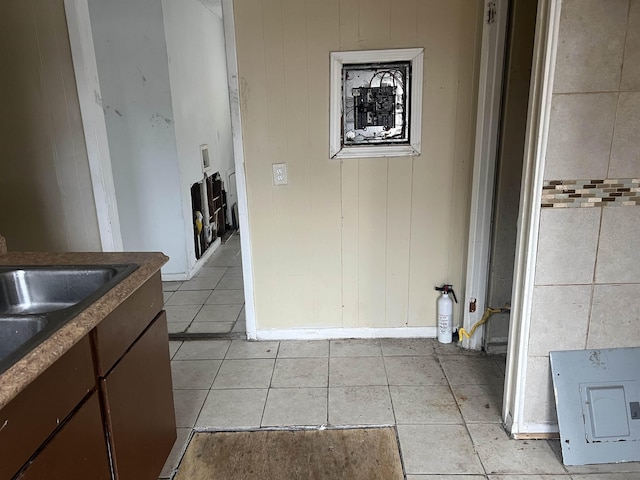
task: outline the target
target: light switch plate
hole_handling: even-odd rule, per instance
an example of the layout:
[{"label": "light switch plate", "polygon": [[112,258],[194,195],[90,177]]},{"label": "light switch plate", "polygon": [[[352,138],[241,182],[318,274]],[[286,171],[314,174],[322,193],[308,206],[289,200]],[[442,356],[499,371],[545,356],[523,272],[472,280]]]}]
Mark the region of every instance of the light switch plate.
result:
[{"label": "light switch plate", "polygon": [[278,164],[272,164],[273,174],[273,183],[275,186],[282,185],[287,185],[288,181],[287,170],[287,163],[280,163]]}]

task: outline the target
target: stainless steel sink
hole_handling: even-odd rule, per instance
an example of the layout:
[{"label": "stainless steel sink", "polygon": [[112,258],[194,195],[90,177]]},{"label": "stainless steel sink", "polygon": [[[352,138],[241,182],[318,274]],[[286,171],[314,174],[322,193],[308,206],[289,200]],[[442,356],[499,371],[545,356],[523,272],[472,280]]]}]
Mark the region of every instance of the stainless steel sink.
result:
[{"label": "stainless steel sink", "polygon": [[28,266],[0,266],[0,373],[4,372],[17,361],[134,271],[139,266],[135,264],[120,265],[70,266]]},{"label": "stainless steel sink", "polygon": [[75,268],[57,268],[26,268],[4,271],[0,270],[0,314],[33,314],[46,313],[61,310],[75,305],[90,295],[117,275],[118,269],[109,267]]}]

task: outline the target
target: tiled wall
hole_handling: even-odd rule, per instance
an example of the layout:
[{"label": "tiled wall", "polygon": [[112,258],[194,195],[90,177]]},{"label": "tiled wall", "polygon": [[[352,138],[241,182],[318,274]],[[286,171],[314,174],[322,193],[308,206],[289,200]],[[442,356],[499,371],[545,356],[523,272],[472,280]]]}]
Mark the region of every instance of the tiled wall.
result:
[{"label": "tiled wall", "polygon": [[[556,418],[548,358],[548,351],[608,347],[640,346],[640,265],[637,243],[640,236],[640,208],[633,208],[639,203],[640,187],[640,0],[563,0],[542,200],[525,397],[524,421],[531,423],[556,423]],[[601,205],[607,208],[569,208]]]}]

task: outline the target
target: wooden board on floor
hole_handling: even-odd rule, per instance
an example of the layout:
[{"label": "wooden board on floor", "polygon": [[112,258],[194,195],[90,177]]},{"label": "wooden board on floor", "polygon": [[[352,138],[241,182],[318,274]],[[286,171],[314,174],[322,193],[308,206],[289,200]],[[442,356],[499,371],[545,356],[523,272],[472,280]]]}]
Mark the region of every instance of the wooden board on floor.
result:
[{"label": "wooden board on floor", "polygon": [[290,478],[301,479],[400,480],[404,478],[395,431],[392,427],[333,430],[220,432],[201,432],[195,433],[180,464],[175,480],[241,480],[258,479],[264,480]]}]

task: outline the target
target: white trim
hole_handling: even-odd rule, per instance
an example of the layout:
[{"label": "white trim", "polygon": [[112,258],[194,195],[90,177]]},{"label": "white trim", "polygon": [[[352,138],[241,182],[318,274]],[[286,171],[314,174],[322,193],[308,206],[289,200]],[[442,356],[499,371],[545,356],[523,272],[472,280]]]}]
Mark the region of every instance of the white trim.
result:
[{"label": "white trim", "polygon": [[257,330],[257,340],[313,340],[336,339],[359,338],[435,338],[437,335],[437,327],[399,327],[395,328],[391,327],[383,328],[341,328],[306,328]]},{"label": "white trim", "polygon": [[71,50],[88,159],[101,243],[102,251],[123,251],[123,246],[109,148],[100,87],[88,5],[88,0],[64,0]]},{"label": "white trim", "polygon": [[189,272],[177,273],[162,273],[162,281],[186,281],[194,277],[204,266],[206,262],[221,245],[221,240],[219,236],[212,242],[204,253],[191,268]]},{"label": "white trim", "polygon": [[251,237],[249,218],[243,144],[239,86],[239,77],[237,61],[235,29],[233,7],[233,0],[222,0],[223,19],[230,100],[232,130],[238,204],[238,220],[240,231],[241,249],[244,283],[246,327],[247,338],[255,340],[257,326],[253,285]]},{"label": "white trim", "polygon": [[[363,158],[405,156],[420,155],[421,151],[422,113],[422,94],[424,70],[424,48],[410,48],[408,49],[374,50],[331,52],[330,57],[330,150],[330,158]],[[411,61],[411,81],[410,118],[409,124],[410,132],[410,145],[404,145],[346,146],[341,145],[342,114],[342,66],[345,62],[353,64],[379,62],[394,62],[397,61]]]},{"label": "white trim", "polygon": [[522,433],[512,433],[511,436],[514,440],[521,440],[534,439],[538,436],[542,439],[548,439],[551,435],[550,434],[559,434],[559,427],[557,423],[548,423],[526,422],[521,425],[523,426]]},{"label": "white trim", "polygon": [[[480,320],[487,306],[486,300],[491,238],[491,223],[495,185],[495,171],[497,159],[498,140],[501,117],[501,107],[506,35],[506,29],[508,21],[508,0],[497,0],[495,22],[489,23],[484,16],[483,25],[476,130],[470,216],[465,293],[463,304],[463,327],[469,332],[473,325]],[[484,324],[477,329],[472,339],[463,339],[463,348],[480,349],[484,332]],[[476,298],[476,310],[472,312],[466,307]],[[489,6],[485,4],[485,13]]]},{"label": "white trim", "polygon": [[513,286],[512,309],[503,406],[503,419],[510,419],[511,435],[517,435],[536,431],[536,424],[524,421],[524,406],[528,350],[539,228],[540,206],[552,100],[552,94],[560,20],[561,0],[540,0],[538,7],[527,124],[526,131],[524,168],[522,180]]}]

